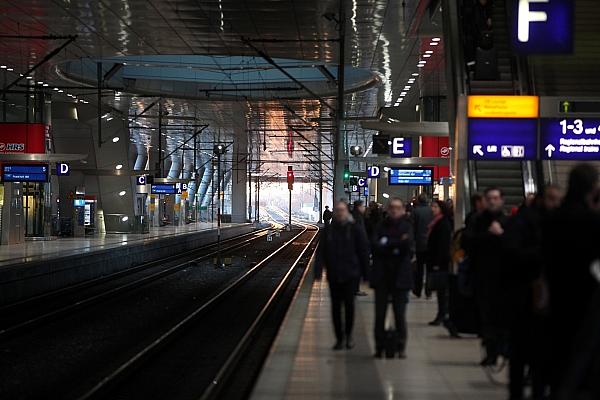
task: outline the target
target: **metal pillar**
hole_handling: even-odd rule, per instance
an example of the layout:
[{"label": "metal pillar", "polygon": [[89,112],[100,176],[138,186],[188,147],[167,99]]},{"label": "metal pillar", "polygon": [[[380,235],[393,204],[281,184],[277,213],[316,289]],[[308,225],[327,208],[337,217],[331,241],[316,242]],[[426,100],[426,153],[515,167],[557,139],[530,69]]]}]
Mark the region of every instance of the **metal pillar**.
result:
[{"label": "metal pillar", "polygon": [[220,185],[221,179],[221,155],[219,152],[217,155],[217,191],[218,195],[217,200],[217,261],[216,266],[219,268],[223,267],[223,264],[221,258],[220,246],[221,238],[221,203],[220,199],[221,195]]},{"label": "metal pillar", "polygon": [[334,182],[334,202],[339,200],[345,197],[343,175],[346,163],[346,152],[343,126],[344,110],[344,78],[345,50],[345,0],[339,0],[339,48],[338,77],[337,110],[335,115],[336,125],[335,151]]},{"label": "metal pillar", "polygon": [[100,148],[102,144],[102,87],[102,77],[103,79],[102,70],[102,63],[97,61],[97,84],[98,88],[97,95],[97,119],[98,141],[98,148]]}]

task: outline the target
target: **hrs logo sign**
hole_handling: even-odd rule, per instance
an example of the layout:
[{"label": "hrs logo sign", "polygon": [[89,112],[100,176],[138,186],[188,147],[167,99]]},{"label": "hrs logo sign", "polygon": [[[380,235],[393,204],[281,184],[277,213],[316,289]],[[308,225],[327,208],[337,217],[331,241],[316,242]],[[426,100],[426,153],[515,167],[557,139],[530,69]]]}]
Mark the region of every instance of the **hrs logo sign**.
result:
[{"label": "hrs logo sign", "polygon": [[11,152],[24,152],[25,150],[25,144],[23,143],[0,143],[0,152],[6,153]]}]

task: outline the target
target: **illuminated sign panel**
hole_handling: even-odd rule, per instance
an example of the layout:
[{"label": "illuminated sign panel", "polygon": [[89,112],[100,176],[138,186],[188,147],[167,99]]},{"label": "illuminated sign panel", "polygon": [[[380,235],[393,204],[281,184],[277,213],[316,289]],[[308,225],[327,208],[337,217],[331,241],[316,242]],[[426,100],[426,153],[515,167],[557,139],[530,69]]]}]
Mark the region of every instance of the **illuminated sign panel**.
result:
[{"label": "illuminated sign panel", "polygon": [[469,132],[468,137],[469,159],[474,160],[534,160],[537,156],[537,119],[481,119],[470,119],[468,125]]},{"label": "illuminated sign panel", "polygon": [[394,158],[398,158],[411,157],[412,153],[412,140],[409,138],[396,137],[391,139],[390,156]]},{"label": "illuminated sign panel", "polygon": [[379,166],[371,166],[367,167],[367,174],[368,178],[379,178],[381,173],[380,168]]},{"label": "illuminated sign panel", "polygon": [[600,160],[600,119],[588,119],[584,118],[564,119],[557,118],[555,119],[542,119],[540,126],[540,146],[541,158],[545,160]]},{"label": "illuminated sign panel", "polygon": [[574,0],[513,0],[514,5],[512,27],[512,44],[515,51],[524,54],[558,54],[573,53],[573,6]]},{"label": "illuminated sign panel", "polygon": [[48,165],[44,164],[4,164],[2,167],[2,176],[4,182],[47,182],[49,169]]},{"label": "illuminated sign panel", "polygon": [[539,114],[539,96],[512,96],[476,95],[474,96],[468,96],[468,118],[537,118]]},{"label": "illuminated sign panel", "polygon": [[152,184],[151,187],[151,194],[176,194],[176,189],[175,184],[166,184],[162,183],[164,184]]},{"label": "illuminated sign panel", "polygon": [[404,169],[392,168],[388,173],[388,185],[433,185],[433,168],[422,168]]}]

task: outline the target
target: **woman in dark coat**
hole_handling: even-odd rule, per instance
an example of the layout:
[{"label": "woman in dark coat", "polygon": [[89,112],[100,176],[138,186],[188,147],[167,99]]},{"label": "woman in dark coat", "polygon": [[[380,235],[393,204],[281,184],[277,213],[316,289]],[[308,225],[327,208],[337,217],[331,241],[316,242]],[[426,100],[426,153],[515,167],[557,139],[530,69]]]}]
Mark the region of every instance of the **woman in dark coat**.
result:
[{"label": "woman in dark coat", "polygon": [[430,279],[431,289],[437,292],[438,309],[436,318],[428,324],[435,326],[442,324],[448,317],[448,275],[450,263],[450,247],[452,232],[451,223],[447,215],[446,205],[443,201],[437,200],[432,203],[431,207],[433,214],[433,219],[428,227],[427,258],[427,266]]}]

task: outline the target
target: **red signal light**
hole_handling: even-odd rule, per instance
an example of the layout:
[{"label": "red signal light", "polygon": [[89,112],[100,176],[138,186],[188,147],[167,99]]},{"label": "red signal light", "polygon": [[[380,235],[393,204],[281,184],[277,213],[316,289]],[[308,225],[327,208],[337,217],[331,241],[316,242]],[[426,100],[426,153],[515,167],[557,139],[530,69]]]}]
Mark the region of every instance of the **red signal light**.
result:
[{"label": "red signal light", "polygon": [[293,168],[292,166],[288,166],[287,177],[288,189],[291,190],[293,189],[294,179],[294,175]]}]

